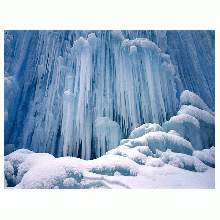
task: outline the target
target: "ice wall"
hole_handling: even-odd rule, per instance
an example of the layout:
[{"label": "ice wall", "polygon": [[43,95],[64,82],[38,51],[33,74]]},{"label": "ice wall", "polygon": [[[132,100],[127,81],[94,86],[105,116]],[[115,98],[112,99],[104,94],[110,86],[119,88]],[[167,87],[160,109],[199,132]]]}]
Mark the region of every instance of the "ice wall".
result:
[{"label": "ice wall", "polygon": [[[180,79],[180,74],[175,69],[168,54],[162,53],[168,51],[168,35],[166,31],[5,31],[5,144],[15,144],[16,148],[27,148],[36,152],[48,152],[56,156],[76,156],[85,159],[93,159],[105,153],[99,150],[105,146],[108,150],[113,146],[106,146],[104,137],[113,135],[118,124],[121,133],[113,144],[120,141],[120,136],[127,137],[134,128],[146,123],[156,123],[161,124],[177,113],[177,108],[179,104],[178,95],[183,89],[184,84]],[[100,117],[107,117],[116,124],[113,130],[106,128],[98,134],[95,121]],[[101,132],[107,134],[102,137]]]},{"label": "ice wall", "polygon": [[[177,74],[181,80],[184,90],[189,90],[193,92],[199,96],[208,106],[211,110],[215,111],[215,31],[202,31],[167,31],[167,52],[170,56],[174,66]],[[178,98],[182,91],[180,88],[180,93],[178,94]]]},{"label": "ice wall", "polygon": [[163,53],[169,54],[175,69],[175,74],[179,77],[175,77],[175,81],[176,85],[178,100],[181,93],[185,90],[189,90],[195,93],[202,98],[211,110],[215,111],[215,31],[207,30],[175,30],[171,31],[159,30],[152,31],[148,30],[139,30],[133,31],[129,30],[127,31],[122,31],[125,37],[131,39],[139,38],[144,37],[148,38],[152,42],[156,43]]}]

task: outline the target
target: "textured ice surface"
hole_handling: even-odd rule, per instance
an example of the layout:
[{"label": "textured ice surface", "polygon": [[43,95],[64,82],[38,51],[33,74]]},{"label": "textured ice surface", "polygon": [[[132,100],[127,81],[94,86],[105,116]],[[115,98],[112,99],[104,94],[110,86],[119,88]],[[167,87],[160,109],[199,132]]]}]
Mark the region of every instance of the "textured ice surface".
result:
[{"label": "textured ice surface", "polygon": [[[202,146],[203,147],[198,149],[210,148],[210,147],[215,145],[215,117],[208,112],[200,109],[191,105],[187,106],[188,105],[182,105],[180,110],[179,110],[177,114],[180,115],[184,114],[188,114],[194,117],[199,121],[200,131],[200,135]],[[199,134],[198,134],[196,138],[195,139],[197,138]]]},{"label": "textured ice surface", "polygon": [[[177,74],[181,80],[181,83],[177,83],[179,88],[176,89],[180,91],[179,96],[182,91],[186,89],[198,95],[205,103],[210,109],[214,111],[215,107],[215,31],[190,31],[186,30],[184,31],[167,31],[166,38],[167,36],[167,45],[168,45],[166,53],[169,54]],[[183,90],[179,89],[180,88],[179,84],[182,84]]]},{"label": "textured ice surface", "polygon": [[95,135],[94,135],[97,140],[97,142],[96,140],[97,146],[94,146],[94,152],[96,152],[96,158],[101,156],[102,155],[106,152],[117,147],[119,145],[120,141],[123,137],[123,134],[118,124],[107,117],[98,117],[96,120],[94,132]]},{"label": "textured ice surface", "polygon": [[179,114],[181,115],[174,116],[168,121],[163,124],[162,126],[165,131],[168,132],[172,130],[176,131],[180,136],[189,141],[192,145],[194,149],[202,150],[203,149],[202,146],[200,132],[200,128],[199,121],[194,117],[188,114]]},{"label": "textured ice surface", "polygon": [[[104,150],[100,151],[105,144],[103,137],[100,145],[100,134],[97,134],[96,119],[100,117],[107,117],[118,124],[125,137],[136,127],[144,123],[157,123],[161,124],[177,112],[177,101],[174,79],[174,69],[169,57],[164,58],[159,47],[153,42],[146,38],[127,39],[129,45],[124,45],[127,35],[123,36],[123,31],[5,31],[5,71],[9,77],[13,77],[13,84],[17,82],[18,86],[12,86],[17,90],[11,94],[5,94],[5,100],[9,103],[14,102],[13,107],[6,105],[5,114],[6,123],[5,128],[5,144],[12,143],[18,148],[26,148],[36,152],[48,152],[57,157],[64,156],[74,156],[86,159],[92,159],[104,154],[109,149],[116,146],[110,146],[108,142]],[[10,81],[6,79],[5,84]]]},{"label": "textured ice surface", "polygon": [[[85,159],[94,159],[113,147],[107,140],[107,146],[104,138],[98,139],[101,135],[95,132],[96,118],[101,117],[108,117],[119,125],[124,137],[128,137],[132,130],[145,123],[156,123],[161,125],[175,115],[178,109],[180,94],[185,88],[199,95],[204,101],[204,105],[199,99],[191,104],[199,103],[199,107],[204,109],[205,104],[214,111],[214,95],[215,91],[214,78],[214,53],[215,33],[210,31],[84,31],[5,31],[4,65],[5,87],[4,111],[5,121],[5,145],[14,144],[16,149],[21,148],[26,148],[36,152],[49,153],[57,157],[64,156],[73,156]],[[203,146],[214,146],[212,139],[210,144],[208,138],[204,138]],[[115,144],[118,140],[112,140]]]}]

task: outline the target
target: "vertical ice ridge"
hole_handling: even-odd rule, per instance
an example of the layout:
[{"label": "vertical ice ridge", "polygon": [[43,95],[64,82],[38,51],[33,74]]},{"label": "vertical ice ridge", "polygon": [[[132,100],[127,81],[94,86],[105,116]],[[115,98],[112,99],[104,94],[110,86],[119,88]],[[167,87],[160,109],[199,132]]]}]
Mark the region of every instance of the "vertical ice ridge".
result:
[{"label": "vertical ice ridge", "polygon": [[[48,152],[58,156],[76,156],[85,159],[89,159],[101,156],[105,151],[117,143],[122,136],[126,137],[136,127],[148,122],[161,124],[177,113],[178,103],[177,98],[182,89],[181,85],[187,85],[179,79],[185,80],[179,66],[173,66],[171,61],[172,57],[178,57],[173,48],[169,46],[170,31],[64,31],[12,32],[5,33],[5,44],[13,44],[14,52],[8,48],[5,52],[5,72],[14,77],[12,70],[18,68],[18,57],[21,57],[20,64],[22,71],[17,71],[16,78],[21,90],[17,91],[21,98],[18,102],[18,110],[15,118],[9,120],[15,122],[12,131],[9,142],[15,144],[17,148],[27,148],[37,152]],[[202,68],[201,57],[198,61],[195,56],[200,51],[194,37],[189,36],[193,55],[194,69]],[[118,124],[110,123],[109,127],[103,128],[103,134],[97,133],[96,118],[107,118]],[[122,132],[111,144],[106,138],[110,137],[116,130],[117,124]],[[162,53],[167,51],[171,51],[171,56]],[[12,101],[12,94],[5,98]],[[11,58],[13,52],[17,58]],[[191,32],[187,32],[184,37],[191,34]],[[26,36],[24,41],[21,36]],[[5,110],[5,115],[10,111]],[[204,77],[200,80],[204,81]]]}]

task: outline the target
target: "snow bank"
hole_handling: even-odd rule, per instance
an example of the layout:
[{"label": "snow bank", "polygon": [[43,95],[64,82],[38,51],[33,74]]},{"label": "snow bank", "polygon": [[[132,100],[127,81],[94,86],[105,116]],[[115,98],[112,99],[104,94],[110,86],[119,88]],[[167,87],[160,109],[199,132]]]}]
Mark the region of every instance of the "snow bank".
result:
[{"label": "snow bank", "polygon": [[157,150],[157,155],[161,158],[164,163],[167,163],[173,166],[192,171],[200,172],[204,172],[207,170],[207,166],[195,156],[190,156],[185,154],[179,153],[174,153],[169,149],[165,152],[161,152]]},{"label": "snow bank", "polygon": [[81,180],[83,176],[83,163],[80,163],[80,159],[67,157],[68,158],[44,158],[43,162],[39,162],[25,173],[21,181],[16,187],[17,188],[21,188],[38,189],[42,188],[46,189],[63,188],[79,188],[79,184],[78,184]]},{"label": "snow bank", "polygon": [[[147,189],[151,186],[147,183],[153,178],[156,186],[160,181],[159,188],[165,188],[165,181],[176,180],[169,183],[170,188],[178,188],[178,185],[175,185],[175,181],[183,181],[183,175],[189,175],[187,181],[183,182],[184,188],[190,187],[188,183],[192,183],[197,179],[202,179],[204,186],[208,187],[212,185],[209,178],[213,178],[212,169],[204,164],[210,165],[213,161],[214,155],[214,147],[208,150],[198,151],[192,156],[180,153],[176,153],[168,149],[164,152],[157,149],[154,155],[148,146],[136,146],[134,149],[123,145],[110,151],[105,155],[97,159],[87,161],[73,157],[68,157],[54,158],[52,155],[39,153],[32,153],[23,149],[16,151],[5,157],[5,172],[5,178],[4,182],[5,188],[14,186],[18,189],[98,189],[121,188],[142,188],[141,181]],[[184,170],[198,172],[205,172],[204,177],[207,176],[206,180],[210,182],[207,186],[203,177],[192,174],[183,173],[175,168],[180,168]],[[14,172],[14,168],[11,162],[17,167],[17,173]],[[204,156],[208,153],[210,157]],[[18,159],[14,160],[17,155]],[[14,185],[10,182],[14,181]],[[20,161],[17,163],[14,161]]]},{"label": "snow bank", "polygon": [[55,157],[47,153],[41,153],[37,154],[33,153],[35,154],[29,154],[22,163],[18,166],[17,173],[15,180],[16,185],[17,184],[20,183],[25,173],[26,173],[33,167],[38,164],[44,164],[46,160],[47,162],[47,163],[53,159]]},{"label": "snow bank", "polygon": [[215,148],[214,146],[209,149],[205,149],[201,151],[195,151],[193,152],[193,156],[197,157],[200,160],[205,164],[208,166],[215,168]]},{"label": "snow bank", "polygon": [[119,172],[121,175],[128,176],[132,175],[133,176],[137,175],[138,172],[137,163],[136,163],[130,159],[130,158],[117,155],[107,154],[109,155],[105,155],[97,159],[91,161],[87,161],[87,167],[88,171],[99,174],[104,175],[108,175],[113,176],[115,172]]}]

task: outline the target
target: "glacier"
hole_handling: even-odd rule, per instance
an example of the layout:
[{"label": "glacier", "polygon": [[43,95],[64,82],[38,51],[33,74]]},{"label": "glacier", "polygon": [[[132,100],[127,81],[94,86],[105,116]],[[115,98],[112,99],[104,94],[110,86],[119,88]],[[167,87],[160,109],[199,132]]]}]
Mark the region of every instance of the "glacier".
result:
[{"label": "glacier", "polygon": [[[144,124],[149,123],[162,126],[159,132],[166,140],[186,139],[192,146],[186,148],[199,150],[208,149],[214,145],[215,75],[214,69],[215,55],[215,31],[124,31],[99,31],[95,30],[79,31],[11,31],[4,31],[4,97],[4,134],[5,156],[17,149],[27,149],[36,153],[48,153],[56,157],[72,156],[87,160],[98,158],[110,150],[117,148],[122,139],[130,138],[132,131]],[[179,133],[172,139],[173,132]],[[167,132],[164,136],[160,131]],[[147,135],[152,138],[152,133]],[[184,93],[185,89],[190,91]]]}]

